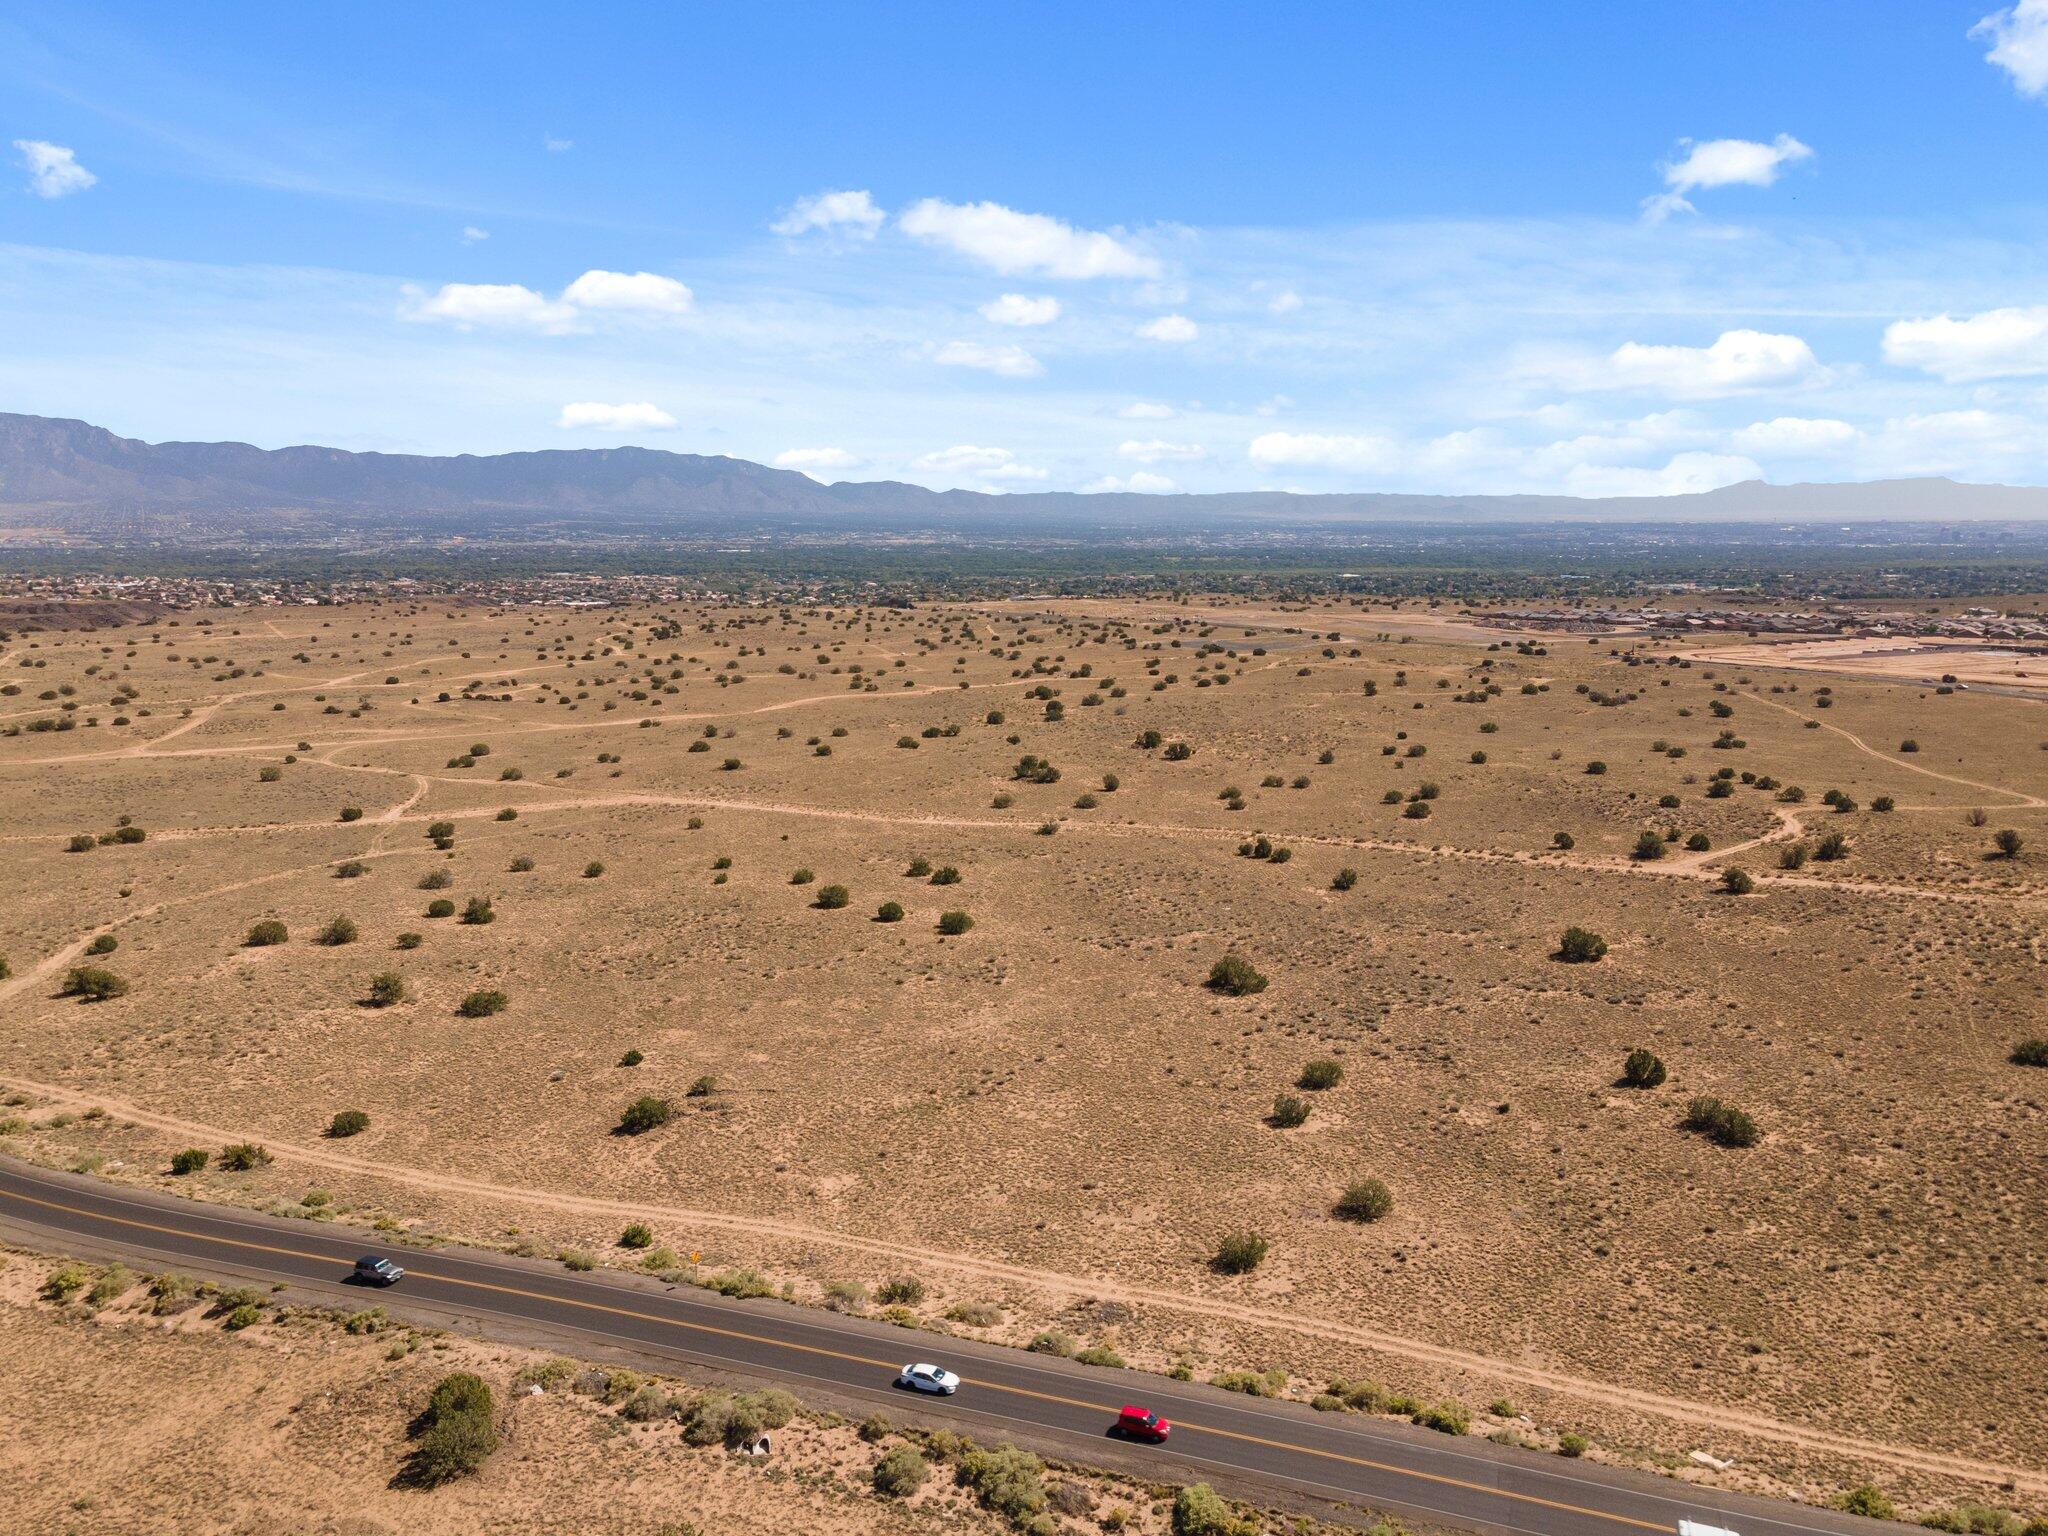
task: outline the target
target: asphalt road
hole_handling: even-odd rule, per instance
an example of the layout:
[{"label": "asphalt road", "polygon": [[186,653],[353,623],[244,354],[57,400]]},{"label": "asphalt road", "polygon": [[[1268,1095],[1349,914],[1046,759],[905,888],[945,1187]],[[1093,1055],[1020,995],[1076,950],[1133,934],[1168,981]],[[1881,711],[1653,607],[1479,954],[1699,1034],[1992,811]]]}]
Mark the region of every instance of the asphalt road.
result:
[{"label": "asphalt road", "polygon": [[[459,1248],[384,1246],[360,1231],[258,1215],[177,1197],[129,1190],[0,1158],[0,1228],[40,1251],[125,1257],[144,1267],[282,1284],[307,1299],[386,1307],[392,1315],[523,1342],[539,1339],[600,1358],[624,1351],[714,1367],[722,1374],[787,1386],[809,1401],[1026,1445],[1071,1461],[1113,1466],[1162,1482],[1208,1481],[1229,1494],[1256,1500],[1368,1506],[1418,1521],[1532,1536],[1615,1536],[1674,1531],[1681,1517],[1734,1529],[1744,1536],[1883,1536],[1897,1528],[1809,1507],[1692,1489],[1676,1482],[1350,1414],[1319,1414],[1300,1404],[1262,1400],[1137,1372],[1119,1372],[771,1301],[733,1301],[694,1286],[666,1286],[644,1277],[572,1272],[554,1264]],[[1120,1404],[1139,1402],[1174,1422],[1172,1441],[1159,1447],[1129,1445],[1107,1434]],[[936,1360],[965,1378],[957,1397],[939,1400],[893,1389],[894,1373],[910,1358]],[[397,1287],[369,1291],[346,1282],[355,1256],[388,1253],[409,1271]]]}]

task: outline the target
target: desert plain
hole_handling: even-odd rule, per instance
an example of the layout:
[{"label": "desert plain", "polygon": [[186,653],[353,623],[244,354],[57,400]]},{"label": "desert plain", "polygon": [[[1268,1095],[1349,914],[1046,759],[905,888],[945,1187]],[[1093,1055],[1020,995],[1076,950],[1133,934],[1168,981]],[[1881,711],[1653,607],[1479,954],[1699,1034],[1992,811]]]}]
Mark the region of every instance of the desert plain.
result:
[{"label": "desert plain", "polygon": [[[1867,1480],[1916,1511],[1967,1499],[2039,1514],[2048,1499],[2048,1075],[2016,1058],[2042,1034],[2048,723],[2033,698],[1772,660],[1755,642],[1515,632],[1416,604],[1217,600],[503,608],[427,601],[188,612],[102,631],[26,631],[0,642],[0,1150],[205,1198],[606,1263],[643,1266],[621,1223],[643,1222],[680,1279],[749,1270],[800,1303],[879,1308],[891,1279],[907,1325],[1115,1354],[1137,1369],[1261,1373],[1304,1398],[1337,1377],[1467,1406],[1483,1431],[1714,1483],[1818,1499]],[[1249,1269],[1216,1262],[1229,1237],[1265,1245]],[[1748,1128],[1723,1137],[1695,1109],[1707,1097]],[[1657,1058],[1653,1087],[1624,1081],[1632,1052]],[[234,1172],[217,1153],[247,1142],[269,1159]],[[621,1117],[646,1098],[664,1117],[634,1134]]]}]

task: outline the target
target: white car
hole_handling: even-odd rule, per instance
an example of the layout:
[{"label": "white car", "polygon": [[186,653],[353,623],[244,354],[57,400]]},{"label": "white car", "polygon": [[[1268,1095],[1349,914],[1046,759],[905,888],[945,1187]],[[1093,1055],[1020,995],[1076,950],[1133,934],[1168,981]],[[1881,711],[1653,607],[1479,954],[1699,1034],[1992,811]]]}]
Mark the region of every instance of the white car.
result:
[{"label": "white car", "polygon": [[924,1392],[945,1395],[955,1394],[960,1385],[960,1378],[954,1373],[931,1363],[912,1363],[904,1366],[897,1379],[898,1386]]}]

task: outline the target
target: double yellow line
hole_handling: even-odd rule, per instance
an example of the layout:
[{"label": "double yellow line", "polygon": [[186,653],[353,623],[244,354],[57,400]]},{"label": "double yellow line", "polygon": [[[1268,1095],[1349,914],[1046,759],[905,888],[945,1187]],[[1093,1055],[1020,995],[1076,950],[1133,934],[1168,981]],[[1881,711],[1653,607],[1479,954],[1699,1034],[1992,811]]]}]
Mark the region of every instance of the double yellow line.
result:
[{"label": "double yellow line", "polygon": [[[1331,1461],[1532,1506],[1659,1533],[1673,1533],[1675,1526],[1549,1499],[1488,1484],[1282,1440],[1186,1421],[1176,1421],[1177,1427],[1242,1443]],[[422,1270],[408,1270],[418,1278],[726,1338],[894,1372],[898,1368],[890,1362],[821,1346],[784,1340],[717,1325],[676,1318],[607,1303]],[[335,1262],[325,1254],[257,1241],[196,1233],[174,1226],[105,1213],[10,1190],[0,1194],[0,1199],[11,1199],[99,1222],[312,1262]],[[981,1389],[1092,1411],[1113,1418],[1117,1410],[1108,1405],[996,1382],[976,1382]]]}]

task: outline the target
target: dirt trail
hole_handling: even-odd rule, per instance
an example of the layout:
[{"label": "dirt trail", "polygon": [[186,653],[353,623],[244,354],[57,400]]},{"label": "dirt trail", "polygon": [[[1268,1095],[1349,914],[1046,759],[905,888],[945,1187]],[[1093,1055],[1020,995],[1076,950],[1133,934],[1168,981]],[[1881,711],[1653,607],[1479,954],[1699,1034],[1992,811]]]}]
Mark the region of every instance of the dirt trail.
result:
[{"label": "dirt trail", "polygon": [[197,1144],[259,1141],[278,1159],[380,1179],[437,1194],[477,1198],[611,1220],[655,1218],[668,1224],[834,1248],[1029,1288],[1057,1296],[1081,1296],[1351,1343],[1418,1362],[1649,1414],[1689,1425],[1711,1427],[1854,1459],[1906,1466],[1946,1476],[2048,1492],[2048,1476],[2039,1471],[1849,1436],[1718,1405],[1699,1403],[1498,1358],[1314,1314],[1023,1266],[800,1224],[719,1211],[540,1190],[433,1172],[346,1154],[325,1146],[279,1141],[244,1128],[223,1127],[162,1114],[107,1096],[5,1075],[0,1084],[65,1106],[91,1107]]},{"label": "dirt trail", "polygon": [[1751,691],[1747,696],[1772,708],[1806,721],[1843,739],[1862,752],[1903,770],[1948,783],[2012,797],[2014,809],[2035,809],[2048,807],[2048,800],[2019,790],[1940,772],[1908,761],[1903,757],[1885,752],[1872,746],[1848,730]]}]

